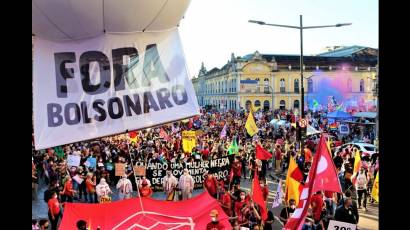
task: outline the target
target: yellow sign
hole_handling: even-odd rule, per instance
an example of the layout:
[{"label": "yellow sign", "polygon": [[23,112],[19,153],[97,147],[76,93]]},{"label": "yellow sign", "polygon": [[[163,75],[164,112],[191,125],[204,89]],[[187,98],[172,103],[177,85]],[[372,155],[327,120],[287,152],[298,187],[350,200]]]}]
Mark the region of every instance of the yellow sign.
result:
[{"label": "yellow sign", "polygon": [[112,200],[111,197],[107,196],[103,196],[105,197],[101,197],[100,203],[111,203]]},{"label": "yellow sign", "polygon": [[374,183],[372,190],[371,195],[374,200],[376,200],[376,202],[379,202],[379,173],[377,172]]},{"label": "yellow sign", "polygon": [[250,111],[246,122],[245,127],[249,135],[251,136],[255,135],[258,131],[258,129],[256,125],[255,121],[252,114],[252,111]]},{"label": "yellow sign", "polygon": [[182,134],[182,145],[184,152],[188,152],[191,153],[193,148],[196,146],[196,135],[195,131],[183,131]]}]

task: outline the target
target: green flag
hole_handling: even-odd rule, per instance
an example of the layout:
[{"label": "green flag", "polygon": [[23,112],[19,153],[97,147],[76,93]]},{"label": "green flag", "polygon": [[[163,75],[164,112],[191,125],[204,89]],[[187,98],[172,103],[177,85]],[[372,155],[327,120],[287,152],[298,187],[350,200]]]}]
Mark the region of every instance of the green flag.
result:
[{"label": "green flag", "polygon": [[239,150],[236,140],[236,138],[234,138],[232,143],[231,144],[228,149],[229,155],[233,154],[237,154]]},{"label": "green flag", "polygon": [[56,147],[55,146],[54,150],[56,154],[58,157],[59,158],[63,158],[64,157],[64,153],[62,147],[60,146]]}]

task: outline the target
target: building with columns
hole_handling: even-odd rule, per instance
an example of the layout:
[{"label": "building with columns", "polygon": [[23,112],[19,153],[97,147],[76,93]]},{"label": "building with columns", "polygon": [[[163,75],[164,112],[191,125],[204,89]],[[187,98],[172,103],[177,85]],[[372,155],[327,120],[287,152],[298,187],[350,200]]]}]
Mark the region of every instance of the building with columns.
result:
[{"label": "building with columns", "polygon": [[[197,76],[192,79],[199,103],[201,107],[212,106],[222,110],[232,109],[236,110],[248,108],[251,103],[256,107],[264,109],[300,109],[301,104],[299,59],[298,55],[261,54],[256,50],[253,54],[249,54],[242,57],[235,57],[233,52],[229,61],[221,68],[214,68],[208,71],[203,63]],[[351,46],[349,47],[342,47],[314,56],[304,56],[304,88],[306,97],[314,97],[319,93],[319,81],[316,76],[325,77],[343,87],[345,97],[359,97],[366,101],[374,101],[375,97],[373,93],[374,88],[373,84],[376,73],[377,55],[377,50],[369,47]]]}]

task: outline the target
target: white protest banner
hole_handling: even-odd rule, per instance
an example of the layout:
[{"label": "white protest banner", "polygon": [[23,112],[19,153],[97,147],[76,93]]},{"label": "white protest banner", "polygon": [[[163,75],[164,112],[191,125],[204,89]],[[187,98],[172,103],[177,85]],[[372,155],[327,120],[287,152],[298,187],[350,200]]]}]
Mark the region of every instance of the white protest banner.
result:
[{"label": "white protest banner", "polygon": [[78,41],[58,42],[47,41],[38,37],[34,37],[33,98],[35,148],[40,149],[121,133],[126,131],[146,128],[169,122],[194,116],[199,114],[199,108],[194,90],[190,80],[177,27],[168,31],[156,32],[139,32],[127,34],[112,34],[108,33],[92,38]]},{"label": "white protest banner", "polygon": [[67,165],[70,166],[77,166],[77,168],[80,164],[81,157],[76,155],[68,155],[67,160]]},{"label": "white protest banner", "polygon": [[272,208],[274,208],[280,206],[282,203],[283,194],[282,189],[282,181],[281,179],[278,183],[277,190],[275,194],[274,193],[274,198],[272,204]]},{"label": "white protest banner", "polygon": [[356,225],[354,224],[338,221],[332,220],[330,220],[329,224],[327,229],[330,230],[356,230]]}]

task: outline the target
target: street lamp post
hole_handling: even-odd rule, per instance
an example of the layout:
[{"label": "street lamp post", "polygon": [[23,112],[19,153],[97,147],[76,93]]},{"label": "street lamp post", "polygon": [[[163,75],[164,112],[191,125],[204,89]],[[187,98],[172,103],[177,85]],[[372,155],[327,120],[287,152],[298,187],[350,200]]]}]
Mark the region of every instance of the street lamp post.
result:
[{"label": "street lamp post", "polygon": [[[263,25],[291,28],[300,30],[300,65],[301,93],[301,118],[305,118],[304,107],[304,96],[303,75],[303,29],[328,28],[326,27],[338,27],[351,25],[351,23],[340,23],[333,25],[312,26],[303,27],[302,15],[300,15],[300,26],[296,26],[284,25],[267,23],[262,21],[253,20],[249,20],[248,22]],[[302,151],[303,143],[303,135],[301,138],[301,149]]]}]

